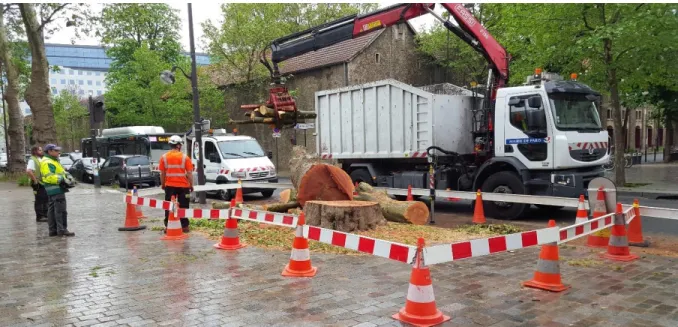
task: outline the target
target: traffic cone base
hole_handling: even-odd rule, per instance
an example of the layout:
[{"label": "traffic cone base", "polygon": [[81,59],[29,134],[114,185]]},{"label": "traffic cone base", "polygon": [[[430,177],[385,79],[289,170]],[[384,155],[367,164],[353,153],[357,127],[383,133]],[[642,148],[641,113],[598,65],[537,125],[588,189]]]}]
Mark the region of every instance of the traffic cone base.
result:
[{"label": "traffic cone base", "polygon": [[135,231],[147,229],[145,225],[139,225],[139,223],[134,205],[127,203],[126,205],[126,209],[125,222],[123,227],[119,227],[117,231]]},{"label": "traffic cone base", "polygon": [[612,260],[626,262],[635,260],[639,258],[638,256],[630,253],[626,230],[626,222],[621,203],[617,203],[614,220],[614,224],[611,228],[611,233],[607,250],[607,252],[602,254],[602,257]]},{"label": "traffic cone base", "polygon": [[317,273],[317,267],[312,267],[308,269],[304,270],[297,270],[293,269],[289,263],[285,266],[285,267],[282,273],[282,276],[289,277],[312,277],[316,275]]},{"label": "traffic cone base", "polygon": [[603,253],[600,255],[604,258],[616,261],[620,261],[625,262],[633,261],[639,258],[638,256],[633,254],[623,255],[615,255],[607,253]]},{"label": "traffic cone base", "polygon": [[213,245],[215,248],[223,250],[235,250],[240,249],[246,247],[246,245],[242,243],[240,243],[232,245],[223,244],[223,240],[222,243],[218,243]]},{"label": "traffic cone base", "polygon": [[[173,212],[170,211],[167,224],[166,233],[160,240],[182,240],[188,238],[188,234],[183,233],[183,231],[180,220],[175,217]],[[176,204],[175,200],[174,202],[175,206]]]},{"label": "traffic cone base", "polygon": [[445,315],[438,310],[436,314],[429,316],[415,316],[407,313],[404,307],[399,312],[391,316],[394,319],[411,324],[411,325],[419,327],[428,327],[437,325],[442,323],[451,319],[450,316]]},{"label": "traffic cone base", "polygon": [[[239,233],[238,229],[237,220],[233,218],[230,218],[230,210],[229,212],[229,218],[225,220],[224,227],[224,232],[220,243],[214,244],[214,248],[225,250],[236,250],[247,246],[239,242]],[[235,207],[235,201],[234,198],[231,202],[231,208]]]},{"label": "traffic cone base", "polygon": [[[526,287],[529,287],[544,290],[555,292],[561,292],[567,290],[571,286],[562,284],[560,280],[561,280],[560,275],[556,276],[552,274],[547,274],[536,271],[533,280],[523,282],[522,285]],[[548,283],[537,281],[540,280],[549,280],[552,279],[558,281],[554,283]]]}]

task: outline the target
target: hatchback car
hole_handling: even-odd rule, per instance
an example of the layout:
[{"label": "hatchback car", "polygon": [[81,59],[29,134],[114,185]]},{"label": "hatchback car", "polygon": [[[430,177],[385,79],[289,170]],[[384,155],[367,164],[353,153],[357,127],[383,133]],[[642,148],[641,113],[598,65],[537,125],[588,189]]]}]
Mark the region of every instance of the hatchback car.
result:
[{"label": "hatchback car", "polygon": [[68,171],[71,175],[79,181],[83,182],[92,183],[93,181],[93,171],[95,158],[87,157],[80,159],[76,160]]},{"label": "hatchback car", "polygon": [[114,185],[130,187],[134,185],[148,184],[153,187],[158,183],[158,179],[157,175],[152,173],[150,159],[148,156],[136,155],[116,155],[108,158],[101,166],[99,173],[100,179],[102,183],[110,184]]}]

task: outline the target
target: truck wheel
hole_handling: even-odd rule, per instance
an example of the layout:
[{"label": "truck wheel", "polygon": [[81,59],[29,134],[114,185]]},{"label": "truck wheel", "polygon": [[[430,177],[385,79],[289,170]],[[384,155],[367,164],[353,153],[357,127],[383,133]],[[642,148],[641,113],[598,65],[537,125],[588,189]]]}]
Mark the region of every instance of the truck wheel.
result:
[{"label": "truck wheel", "polygon": [[364,182],[370,185],[374,186],[371,176],[367,170],[365,169],[357,169],[353,171],[352,171],[350,175],[351,179],[352,179],[353,183],[360,182]]},{"label": "truck wheel", "polygon": [[219,190],[218,192],[218,196],[220,200],[225,201],[230,201],[232,196],[230,190]]},{"label": "truck wheel", "polygon": [[[498,193],[521,194],[525,194],[525,188],[520,178],[515,173],[504,171],[492,175],[484,182],[481,188],[484,193]],[[526,204],[506,202],[498,202],[484,201],[484,209],[491,217],[504,220],[512,220],[520,217],[528,207]]]},{"label": "truck wheel", "polygon": [[265,191],[261,191],[262,196],[266,199],[271,197],[274,193],[275,190],[267,190]]}]

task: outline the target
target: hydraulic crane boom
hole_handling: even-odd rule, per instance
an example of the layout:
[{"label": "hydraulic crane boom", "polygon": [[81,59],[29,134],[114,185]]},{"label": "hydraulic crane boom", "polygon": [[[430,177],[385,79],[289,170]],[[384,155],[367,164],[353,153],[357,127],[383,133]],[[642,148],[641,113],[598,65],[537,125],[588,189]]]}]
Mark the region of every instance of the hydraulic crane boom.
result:
[{"label": "hydraulic crane boom", "polygon": [[[508,66],[509,58],[506,51],[473,16],[461,3],[446,3],[441,4],[457,22],[458,26],[434,13],[434,4],[398,4],[374,12],[361,15],[352,15],[313,28],[280,38],[271,43],[271,53],[272,68],[263,55],[261,61],[267,66],[276,82],[280,80],[278,65],[282,61],[344,41],[358,37],[428,13],[432,14],[439,20],[452,32],[485,57],[489,63],[493,73],[492,90],[504,86],[508,82],[509,72]],[[494,98],[495,92],[490,96]]]}]

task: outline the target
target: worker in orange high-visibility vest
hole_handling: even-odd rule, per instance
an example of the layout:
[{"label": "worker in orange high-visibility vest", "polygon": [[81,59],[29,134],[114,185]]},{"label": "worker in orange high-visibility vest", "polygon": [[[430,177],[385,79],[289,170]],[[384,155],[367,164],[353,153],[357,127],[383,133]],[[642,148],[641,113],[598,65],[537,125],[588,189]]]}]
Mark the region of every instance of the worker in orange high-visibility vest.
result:
[{"label": "worker in orange high-visibility vest", "polygon": [[[175,196],[180,208],[189,208],[190,194],[193,189],[193,177],[192,179],[193,165],[191,159],[181,151],[182,143],[182,138],[177,135],[170,136],[169,142],[171,149],[160,158],[159,163],[161,186],[165,193],[165,200],[170,201],[172,196]],[[180,218],[183,232],[188,234],[189,230],[189,222],[188,218]],[[168,224],[169,211],[166,211],[164,220],[165,232]]]}]

